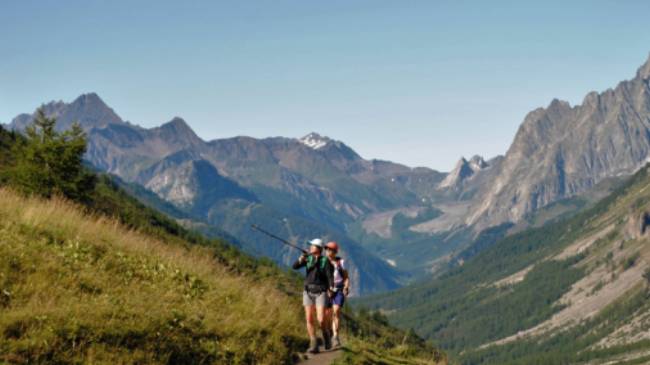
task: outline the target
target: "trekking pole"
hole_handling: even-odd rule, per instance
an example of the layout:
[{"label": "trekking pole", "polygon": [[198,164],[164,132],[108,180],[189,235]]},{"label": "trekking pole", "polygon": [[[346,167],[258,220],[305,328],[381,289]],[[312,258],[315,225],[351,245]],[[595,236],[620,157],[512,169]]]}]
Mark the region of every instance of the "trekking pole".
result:
[{"label": "trekking pole", "polygon": [[307,251],[292,243],[267,231],[252,223],[251,228],[260,232],[283,243],[284,244],[296,249],[300,250],[300,251],[305,254],[309,254],[308,253]]}]

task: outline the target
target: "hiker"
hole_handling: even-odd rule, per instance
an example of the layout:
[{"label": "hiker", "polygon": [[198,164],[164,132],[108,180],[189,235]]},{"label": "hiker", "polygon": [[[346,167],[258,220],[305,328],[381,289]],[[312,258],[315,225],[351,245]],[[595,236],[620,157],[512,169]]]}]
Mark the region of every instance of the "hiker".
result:
[{"label": "hiker", "polygon": [[334,268],[328,259],[323,253],[323,243],[321,239],[317,238],[309,241],[310,247],[309,254],[303,253],[292,267],[296,270],[306,266],[306,275],[304,283],[303,300],[303,304],[305,311],[306,321],[306,325],[310,340],[310,346],[307,352],[314,353],[319,352],[318,342],[316,336],[316,330],[313,323],[315,312],[317,320],[322,332],[324,346],[326,350],[331,349],[331,336],[329,328],[325,319],[325,310],[334,285]]},{"label": "hiker", "polygon": [[338,244],[332,241],[326,244],[326,254],[334,268],[333,276],[334,280],[334,286],[333,293],[330,299],[330,304],[328,307],[326,317],[331,324],[334,346],[339,347],[342,345],[339,337],[340,313],[341,309],[344,305],[345,299],[349,294],[350,282],[348,273],[345,267],[345,260],[337,256],[339,249]]}]

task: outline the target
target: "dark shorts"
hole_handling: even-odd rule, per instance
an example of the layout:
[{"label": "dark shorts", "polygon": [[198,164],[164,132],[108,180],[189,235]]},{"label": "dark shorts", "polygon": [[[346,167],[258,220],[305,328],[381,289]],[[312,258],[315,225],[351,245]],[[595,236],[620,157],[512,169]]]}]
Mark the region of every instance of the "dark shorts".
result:
[{"label": "dark shorts", "polygon": [[330,302],[330,306],[336,305],[340,307],[343,307],[345,300],[345,296],[342,291],[343,290],[337,290],[334,295],[331,299]]}]

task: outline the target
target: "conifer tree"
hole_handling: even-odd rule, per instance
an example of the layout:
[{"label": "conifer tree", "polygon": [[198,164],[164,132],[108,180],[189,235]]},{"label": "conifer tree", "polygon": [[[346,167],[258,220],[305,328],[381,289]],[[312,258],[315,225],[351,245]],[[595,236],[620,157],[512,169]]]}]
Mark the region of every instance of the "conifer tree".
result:
[{"label": "conifer tree", "polygon": [[13,185],[25,193],[49,197],[57,193],[71,199],[81,201],[88,199],[90,192],[94,189],[95,177],[83,167],[83,156],[86,150],[86,136],[78,123],[74,123],[70,129],[59,133],[56,129],[56,119],[47,117],[42,109],[38,109],[34,122],[26,128],[26,137],[24,141],[15,145],[14,154],[16,160],[11,177]]}]

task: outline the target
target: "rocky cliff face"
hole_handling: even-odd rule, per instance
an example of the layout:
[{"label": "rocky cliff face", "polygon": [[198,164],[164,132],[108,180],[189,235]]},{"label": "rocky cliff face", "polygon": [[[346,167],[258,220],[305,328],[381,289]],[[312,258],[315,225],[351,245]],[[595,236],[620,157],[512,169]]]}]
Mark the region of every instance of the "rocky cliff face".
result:
[{"label": "rocky cliff face", "polygon": [[638,71],[635,78],[620,83],[616,88],[600,93],[593,92],[587,95],[581,105],[571,106],[566,102],[554,99],[547,108],[536,109],[527,115],[506,155],[495,180],[480,192],[472,214],[466,219],[466,223],[480,228],[508,221],[516,222],[532,212],[557,200],[584,192],[606,177],[633,173],[646,162],[650,149],[650,59]]}]

